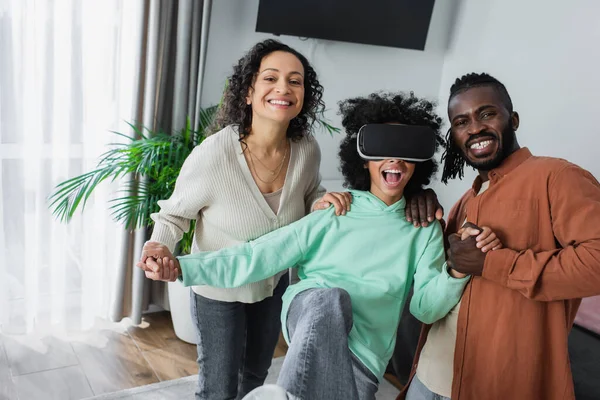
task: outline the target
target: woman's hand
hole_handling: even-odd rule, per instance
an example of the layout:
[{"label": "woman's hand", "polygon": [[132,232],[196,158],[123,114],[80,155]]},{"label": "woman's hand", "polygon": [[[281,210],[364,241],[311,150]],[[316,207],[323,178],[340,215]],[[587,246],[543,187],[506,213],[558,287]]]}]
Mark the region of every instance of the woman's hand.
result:
[{"label": "woman's hand", "polygon": [[352,195],[348,192],[328,192],[321,198],[315,202],[312,211],[328,209],[332,204],[335,208],[335,213],[337,216],[346,214],[346,212],[350,210],[350,205],[352,201]]},{"label": "woman's hand", "polygon": [[165,257],[174,258],[173,254],[170,251],[168,247],[158,242],[148,241],[143,245],[142,254],[139,262],[145,262],[148,257],[152,257],[156,260]]},{"label": "woman's hand", "polygon": [[146,277],[153,280],[168,281],[176,281],[180,273],[180,265],[178,260],[173,256],[168,247],[156,242],[146,242],[143,249],[141,259],[136,265],[138,267],[145,271]]}]

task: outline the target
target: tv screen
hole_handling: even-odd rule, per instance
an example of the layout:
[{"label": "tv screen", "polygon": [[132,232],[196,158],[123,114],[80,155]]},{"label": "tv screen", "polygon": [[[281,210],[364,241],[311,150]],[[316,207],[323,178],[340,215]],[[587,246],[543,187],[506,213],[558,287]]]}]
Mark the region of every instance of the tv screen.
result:
[{"label": "tv screen", "polygon": [[306,0],[298,1],[276,0],[260,0],[257,20],[256,31],[281,35],[287,35],[402,48],[424,50],[435,0]]}]

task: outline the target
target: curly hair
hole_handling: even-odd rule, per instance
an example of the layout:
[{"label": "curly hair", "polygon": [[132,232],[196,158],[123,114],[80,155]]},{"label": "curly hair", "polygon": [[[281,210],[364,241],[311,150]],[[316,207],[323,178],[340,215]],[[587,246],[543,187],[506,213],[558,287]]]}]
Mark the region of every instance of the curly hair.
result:
[{"label": "curly hair", "polygon": [[[446,146],[439,130],[443,121],[434,111],[436,103],[416,97],[412,91],[408,94],[400,92],[398,93],[373,93],[366,97],[360,97],[344,100],[339,103],[339,112],[342,116],[342,124],[346,132],[346,136],[341,143],[339,153],[341,164],[341,171],[345,179],[344,187],[359,190],[369,190],[371,183],[368,169],[364,168],[366,161],[361,158],[357,151],[357,138],[352,136],[356,134],[363,125],[373,123],[398,123],[412,125],[428,126],[433,129],[436,135],[436,152],[440,145]],[[437,170],[437,164],[433,159],[422,162],[416,163],[413,175],[403,191],[405,195],[410,196],[422,190],[423,186],[429,184],[432,176]]]},{"label": "curly hair", "polygon": [[247,94],[252,87],[262,61],[266,56],[276,51],[282,51],[292,54],[297,57],[302,64],[305,72],[304,83],[305,94],[302,108],[298,116],[291,120],[287,132],[287,137],[297,141],[311,133],[311,128],[318,114],[324,109],[325,105],[322,100],[323,92],[323,86],[319,83],[316,72],[304,56],[290,47],[276,40],[268,39],[256,44],[242,57],[234,67],[232,75],[228,79],[228,83],[214,125],[215,129],[220,129],[228,125],[234,124],[239,126],[240,142],[250,134],[252,121],[252,107],[246,103]]},{"label": "curly hair", "polygon": [[[488,86],[495,89],[509,114],[513,114],[513,104],[510,96],[505,86],[495,78],[486,73],[470,73],[456,79],[450,90],[449,102],[456,96],[472,88]],[[442,156],[443,168],[441,181],[446,185],[449,179],[457,178],[461,180],[464,176],[464,171],[465,161],[460,150],[456,145],[452,139],[451,127],[446,134],[446,139],[447,146]]]}]

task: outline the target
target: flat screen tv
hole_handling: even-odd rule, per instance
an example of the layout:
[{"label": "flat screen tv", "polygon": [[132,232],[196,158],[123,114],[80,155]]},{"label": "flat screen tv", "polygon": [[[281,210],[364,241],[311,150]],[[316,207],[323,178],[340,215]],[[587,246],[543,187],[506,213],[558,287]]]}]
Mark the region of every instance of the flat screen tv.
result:
[{"label": "flat screen tv", "polygon": [[281,35],[286,35],[402,48],[424,50],[435,0],[298,0],[294,1],[282,0],[260,0],[256,27],[256,31]]}]

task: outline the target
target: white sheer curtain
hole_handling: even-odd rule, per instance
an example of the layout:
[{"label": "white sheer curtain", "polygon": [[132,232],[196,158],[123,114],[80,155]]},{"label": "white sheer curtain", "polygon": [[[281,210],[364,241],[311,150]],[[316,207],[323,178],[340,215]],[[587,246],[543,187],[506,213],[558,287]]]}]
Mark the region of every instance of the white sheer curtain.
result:
[{"label": "white sheer curtain", "polygon": [[117,138],[110,131],[128,132],[125,121],[131,120],[140,44],[140,27],[143,11],[142,0],[104,0],[100,1],[66,0],[0,0],[0,332],[21,333],[51,329],[77,329],[89,327],[97,316],[106,316],[111,291],[115,286],[116,253],[122,239],[121,229],[110,219],[107,202],[114,187],[102,185],[89,200],[85,211],[67,225],[55,221],[48,208],[47,196],[57,183],[93,168],[107,144]]}]

